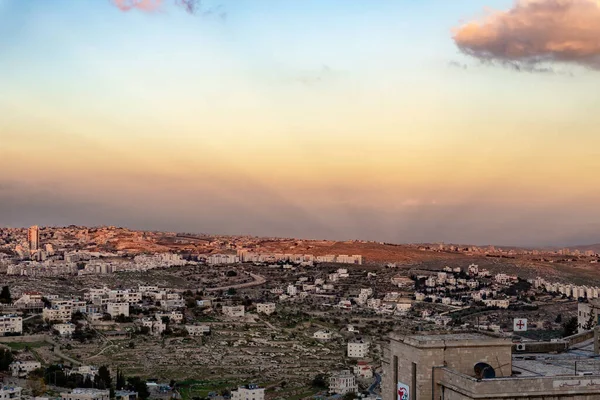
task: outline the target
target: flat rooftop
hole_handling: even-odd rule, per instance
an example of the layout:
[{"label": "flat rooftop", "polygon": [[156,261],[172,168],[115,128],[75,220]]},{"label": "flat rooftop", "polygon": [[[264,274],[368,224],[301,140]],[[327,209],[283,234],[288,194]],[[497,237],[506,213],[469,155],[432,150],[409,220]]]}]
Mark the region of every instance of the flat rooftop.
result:
[{"label": "flat rooftop", "polygon": [[600,356],[594,354],[593,347],[593,338],[575,346],[564,353],[556,354],[545,353],[517,354],[512,354],[513,376],[533,377],[536,376],[571,376],[584,373],[598,376],[600,373]]},{"label": "flat rooftop", "polygon": [[444,347],[448,346],[457,347],[478,347],[501,346],[512,346],[511,339],[496,336],[480,332],[457,332],[455,333],[437,333],[413,335],[402,335],[394,334],[390,335],[391,339],[414,347],[421,348]]}]

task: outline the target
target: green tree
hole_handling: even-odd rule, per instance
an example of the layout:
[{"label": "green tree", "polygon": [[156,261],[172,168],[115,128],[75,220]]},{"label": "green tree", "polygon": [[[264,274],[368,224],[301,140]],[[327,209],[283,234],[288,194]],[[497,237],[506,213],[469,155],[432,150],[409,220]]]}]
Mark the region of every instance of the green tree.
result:
[{"label": "green tree", "polygon": [[562,316],[563,315],[559,314],[556,316],[555,323],[561,323],[562,321]]},{"label": "green tree", "polygon": [[562,325],[563,329],[563,334],[562,332],[563,337],[567,337],[572,335],[576,333],[578,328],[578,324],[577,317],[572,317]]},{"label": "green tree", "polygon": [[150,395],[146,382],[139,377],[136,376],[134,377],[127,378],[129,389],[134,391],[138,393],[138,398],[144,400],[148,399]]},{"label": "green tree", "polygon": [[7,371],[9,370],[9,366],[13,361],[14,358],[12,352],[9,350],[0,348],[0,371]]},{"label": "green tree", "polygon": [[586,323],[583,328],[583,329],[588,330],[593,330],[596,325],[595,315],[592,313],[590,313],[590,315]]},{"label": "green tree", "polygon": [[118,370],[117,369],[116,385],[116,389],[118,390],[122,390],[126,385],[126,380],[124,375],[122,371]]},{"label": "green tree", "polygon": [[111,386],[112,380],[111,376],[110,371],[106,366],[101,366],[98,370],[98,372],[96,376],[96,384],[101,388],[108,388]]},{"label": "green tree", "polygon": [[318,389],[324,389],[328,388],[328,383],[325,374],[317,374],[313,380],[311,384],[312,387]]},{"label": "green tree", "polygon": [[344,400],[353,400],[358,398],[354,392],[348,392],[341,398]]},{"label": "green tree", "polygon": [[9,286],[3,286],[1,291],[0,292],[0,303],[4,304],[8,304],[12,303],[12,299]]}]

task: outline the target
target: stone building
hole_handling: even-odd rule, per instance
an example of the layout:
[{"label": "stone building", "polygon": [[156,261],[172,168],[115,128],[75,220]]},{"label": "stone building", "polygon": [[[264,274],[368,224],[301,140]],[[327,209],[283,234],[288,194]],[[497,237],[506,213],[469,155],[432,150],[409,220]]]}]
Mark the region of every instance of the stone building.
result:
[{"label": "stone building", "polygon": [[448,400],[492,400],[509,399],[514,400],[537,399],[567,400],[591,400],[600,398],[600,361],[593,354],[598,351],[597,337],[577,345],[577,350],[567,350],[562,353],[534,353],[526,356],[522,352],[512,355],[513,345],[512,340],[478,333],[452,333],[408,336],[391,335],[388,346],[384,348],[382,394],[383,400],[427,400],[431,399]]},{"label": "stone building", "polygon": [[[598,325],[600,313],[600,300],[596,299],[592,299],[587,304],[582,302],[578,303],[578,332],[583,332],[586,330],[592,329],[594,326]],[[591,323],[591,326],[587,326]]]}]

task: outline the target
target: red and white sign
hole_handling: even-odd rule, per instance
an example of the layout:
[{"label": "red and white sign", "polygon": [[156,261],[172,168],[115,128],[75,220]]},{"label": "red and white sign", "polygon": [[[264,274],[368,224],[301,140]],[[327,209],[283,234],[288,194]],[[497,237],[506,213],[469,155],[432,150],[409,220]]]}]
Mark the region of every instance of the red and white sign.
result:
[{"label": "red and white sign", "polygon": [[410,393],[409,386],[398,381],[397,386],[397,391],[398,395],[397,400],[409,400],[410,395],[408,394]]},{"label": "red and white sign", "polygon": [[517,318],[515,318],[513,324],[513,331],[518,332],[527,331],[527,319]]}]

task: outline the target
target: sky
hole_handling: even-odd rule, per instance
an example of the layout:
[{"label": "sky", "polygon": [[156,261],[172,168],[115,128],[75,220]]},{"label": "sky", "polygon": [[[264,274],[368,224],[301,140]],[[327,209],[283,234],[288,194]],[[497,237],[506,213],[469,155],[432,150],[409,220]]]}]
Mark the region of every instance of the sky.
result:
[{"label": "sky", "polygon": [[441,242],[533,246],[600,243],[600,57],[600,3],[595,0],[410,0],[205,0],[191,14],[179,0],[0,0],[0,226],[57,225],[117,225],[138,229],[346,240],[359,239],[392,242]]}]

